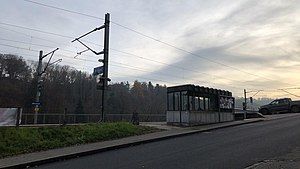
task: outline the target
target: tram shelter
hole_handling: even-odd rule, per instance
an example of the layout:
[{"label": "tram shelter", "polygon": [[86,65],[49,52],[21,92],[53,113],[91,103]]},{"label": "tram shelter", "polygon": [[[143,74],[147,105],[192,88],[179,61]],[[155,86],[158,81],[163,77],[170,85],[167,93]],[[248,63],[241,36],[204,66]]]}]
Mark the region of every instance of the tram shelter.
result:
[{"label": "tram shelter", "polygon": [[210,88],[202,86],[198,86],[191,84],[186,85],[174,86],[167,88],[167,124],[172,125],[180,125],[189,126],[205,124],[217,123],[230,121],[234,121],[234,105],[235,101],[233,96],[231,92],[225,90]]}]

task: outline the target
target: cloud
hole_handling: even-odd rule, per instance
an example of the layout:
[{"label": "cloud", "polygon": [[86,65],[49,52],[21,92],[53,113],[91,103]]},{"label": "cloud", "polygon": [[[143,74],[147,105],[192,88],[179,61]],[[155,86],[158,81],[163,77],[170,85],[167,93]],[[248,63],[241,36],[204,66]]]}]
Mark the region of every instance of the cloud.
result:
[{"label": "cloud", "polygon": [[[283,1],[277,0],[260,1],[256,0],[238,0],[234,1],[226,0],[204,1],[195,0],[183,1],[173,1],[169,0],[163,1],[154,0],[150,1],[141,1],[137,0],[127,1],[118,0],[112,1],[88,0],[84,2],[77,0],[55,1],[40,1],[40,2],[90,14],[103,18],[105,12],[110,12],[112,21],[129,27],[152,37],[193,53],[201,57],[189,54],[122,28],[112,23],[110,35],[110,47],[119,50],[134,54],[140,57],[132,56],[111,50],[110,55],[111,65],[110,69],[112,81],[119,81],[132,80],[140,76],[142,80],[150,80],[168,84],[197,83],[209,86],[221,87],[238,92],[243,88],[279,88],[291,85],[285,83],[298,85],[300,81],[299,75],[300,49],[299,33],[300,23],[300,3],[296,0]],[[1,12],[0,17],[1,21],[70,36],[78,36],[103,24],[101,20],[89,18],[39,6],[21,1],[3,1],[0,8]],[[34,36],[41,37],[58,43],[53,43],[10,32],[0,29],[0,36],[7,38],[45,45],[57,46],[74,52],[59,51],[55,57],[64,57],[65,63],[90,72],[98,65],[97,61],[100,56],[94,56],[90,53],[82,57],[96,62],[84,62],[72,59],[77,52],[84,49],[80,44],[70,44],[70,39],[10,27],[6,27]],[[207,58],[266,78],[255,77],[208,61],[200,57]],[[97,32],[86,39],[99,44],[103,44],[103,32]],[[37,52],[18,50],[2,46],[0,50],[28,55],[37,55]],[[52,49],[12,42],[11,45],[47,51]],[[91,45],[94,49],[101,50],[101,46]],[[131,69],[123,65],[123,68],[119,63],[131,65]],[[141,57],[159,61],[157,62],[141,59]],[[177,67],[183,67],[190,70],[181,69]],[[137,67],[144,71],[132,68]],[[162,62],[167,64],[157,63]]]}]

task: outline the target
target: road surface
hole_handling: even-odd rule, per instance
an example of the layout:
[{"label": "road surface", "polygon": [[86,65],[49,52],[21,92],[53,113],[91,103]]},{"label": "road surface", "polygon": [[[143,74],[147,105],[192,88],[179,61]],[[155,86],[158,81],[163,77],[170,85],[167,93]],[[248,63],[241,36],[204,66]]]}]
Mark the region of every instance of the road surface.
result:
[{"label": "road surface", "polygon": [[36,167],[40,169],[58,169],[62,168],[67,169],[132,169],[140,168],[161,169],[174,169],[213,168],[236,169],[248,167],[263,160],[279,157],[289,153],[300,147],[300,116],[296,116],[286,118],[255,123],[239,126],[227,128],[181,137],[125,148],[120,149],[64,161],[47,164]]}]

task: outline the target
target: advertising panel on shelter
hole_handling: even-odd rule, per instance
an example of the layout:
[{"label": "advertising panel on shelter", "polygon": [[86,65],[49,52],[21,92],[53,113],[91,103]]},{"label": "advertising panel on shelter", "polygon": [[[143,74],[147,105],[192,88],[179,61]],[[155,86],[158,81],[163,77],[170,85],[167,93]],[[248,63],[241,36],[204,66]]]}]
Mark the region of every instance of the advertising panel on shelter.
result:
[{"label": "advertising panel on shelter", "polygon": [[234,107],[234,98],[232,97],[224,96],[220,96],[219,99],[220,99],[219,101],[219,105],[221,109],[233,109]]}]

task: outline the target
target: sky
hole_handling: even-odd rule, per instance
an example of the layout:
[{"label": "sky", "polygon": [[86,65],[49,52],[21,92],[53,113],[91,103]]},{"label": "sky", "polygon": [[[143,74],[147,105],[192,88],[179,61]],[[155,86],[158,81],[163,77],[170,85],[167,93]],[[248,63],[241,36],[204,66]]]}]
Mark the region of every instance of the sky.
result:
[{"label": "sky", "polygon": [[[108,0],[104,1],[96,0],[29,0],[1,0],[0,11],[0,53],[18,54],[28,60],[38,60],[38,50],[47,53],[57,48],[61,48],[55,53],[53,60],[62,59],[61,65],[69,65],[74,68],[92,73],[94,67],[101,66],[97,60],[103,56],[97,56],[89,51],[77,56],[76,53],[87,49],[77,42],[71,43],[73,39],[104,24],[104,13],[110,13],[110,36],[109,75],[113,82],[132,81],[136,80],[164,84],[171,86],[185,84],[193,84],[232,91],[235,96],[243,96],[243,88],[248,91],[263,90],[254,97],[291,97],[296,99],[297,97],[276,89],[300,87],[300,75],[300,0],[168,0]],[[85,43],[96,51],[103,51],[103,31],[97,31],[84,38]],[[300,96],[300,89],[287,91]],[[61,8],[77,12],[77,14],[57,9]],[[36,2],[57,8],[46,7],[32,2]],[[248,93],[249,97],[256,93]]]}]

